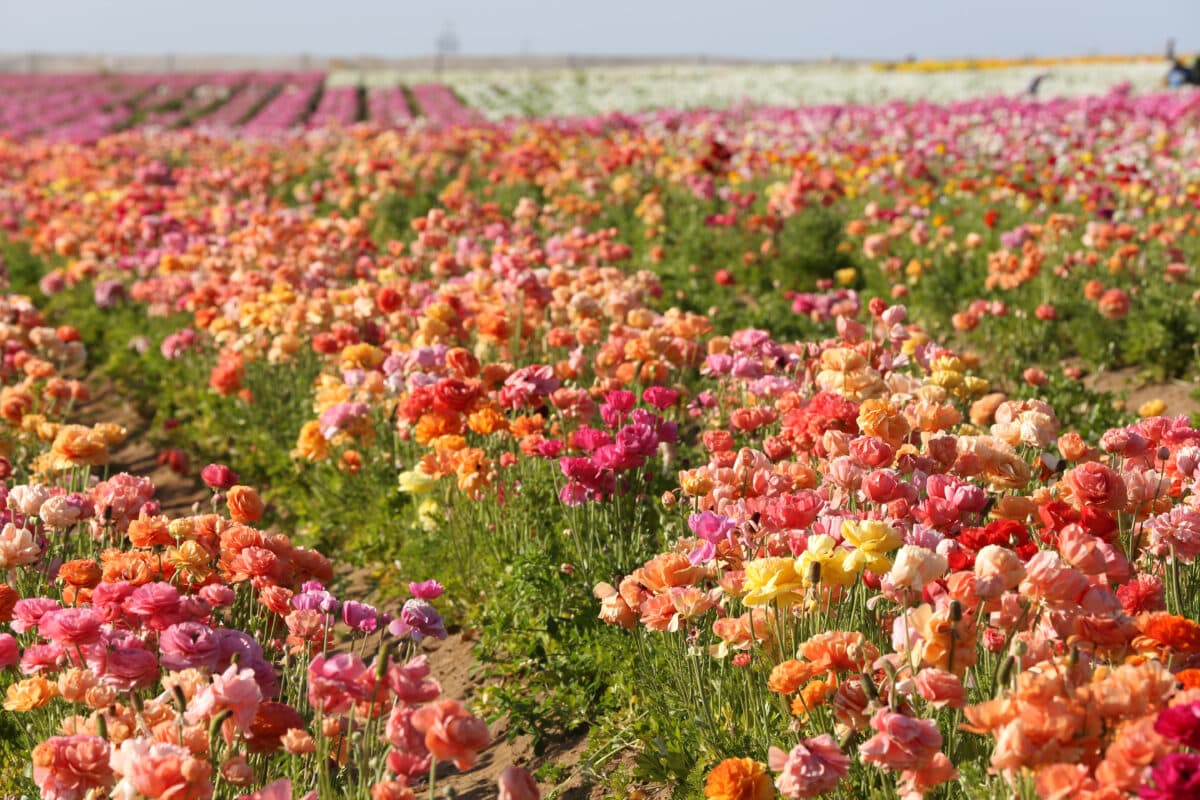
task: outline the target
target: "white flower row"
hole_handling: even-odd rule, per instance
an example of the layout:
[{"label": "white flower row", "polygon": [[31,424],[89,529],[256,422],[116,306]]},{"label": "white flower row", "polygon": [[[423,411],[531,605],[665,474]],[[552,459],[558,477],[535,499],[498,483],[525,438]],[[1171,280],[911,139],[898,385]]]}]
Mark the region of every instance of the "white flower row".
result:
[{"label": "white flower row", "polygon": [[369,86],[442,82],[450,85],[466,104],[493,118],[540,116],[574,116],[668,108],[724,108],[745,104],[786,106],[853,103],[880,103],[896,100],[955,101],[974,97],[1022,94],[1036,75],[1046,73],[1038,95],[1046,98],[1101,94],[1120,83],[1129,82],[1136,93],[1162,88],[1166,71],[1166,63],[1105,64],[934,72],[879,71],[867,64],[703,65],[658,65],[548,69],[447,70],[439,74],[383,70],[334,72],[330,84],[363,83]]}]

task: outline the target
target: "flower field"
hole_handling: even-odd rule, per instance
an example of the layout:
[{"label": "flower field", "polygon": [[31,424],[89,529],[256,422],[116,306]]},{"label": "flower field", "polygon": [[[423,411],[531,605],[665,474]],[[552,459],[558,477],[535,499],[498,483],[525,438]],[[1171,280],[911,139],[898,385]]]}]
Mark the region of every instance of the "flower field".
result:
[{"label": "flower field", "polygon": [[426,126],[456,125],[474,118],[453,93],[442,85],[421,83],[405,86],[393,83],[366,88],[348,84],[327,85],[324,73],[248,73],[136,75],[0,75],[0,136],[18,139],[34,137],[48,141],[93,142],[104,135],[129,130],[161,131],[190,128],[212,135],[258,138],[294,134],[306,129],[345,128],[359,123],[384,128],[406,126],[419,117]]},{"label": "flower field", "polygon": [[[369,798],[995,798],[1183,800],[1200,796],[1200,419],[1191,393],[1200,361],[1200,94],[1116,91],[1043,101],[996,96],[947,101],[744,106],[522,119],[479,104],[452,82],[343,83],[314,74],[12,78],[0,96],[0,376],[0,794],[57,800]],[[1104,387],[1110,374],[1137,375],[1155,395],[1134,401]]]}]

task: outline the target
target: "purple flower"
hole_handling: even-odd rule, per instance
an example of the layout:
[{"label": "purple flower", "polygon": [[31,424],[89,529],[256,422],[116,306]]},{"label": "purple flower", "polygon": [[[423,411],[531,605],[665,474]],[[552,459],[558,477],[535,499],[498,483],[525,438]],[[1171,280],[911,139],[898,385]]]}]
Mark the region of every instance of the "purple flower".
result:
[{"label": "purple flower", "polygon": [[124,285],[119,281],[110,279],[97,282],[94,288],[94,301],[97,307],[104,309],[112,308],[125,297],[126,291]]},{"label": "purple flower", "polygon": [[304,591],[292,598],[292,607],[298,610],[314,610],[329,614],[336,613],[340,606],[339,601],[330,593],[322,589]]},{"label": "purple flower", "polygon": [[361,632],[372,632],[377,628],[378,620],[378,612],[376,608],[368,604],[351,600],[345,602],[342,606],[342,619],[350,627]]},{"label": "purple flower", "polygon": [[411,636],[414,642],[419,642],[428,635],[442,640],[447,637],[443,619],[439,612],[426,600],[414,598],[406,601],[398,618],[389,625],[389,632],[398,637]]},{"label": "purple flower", "polygon": [[319,423],[320,431],[325,440],[331,440],[341,431],[368,415],[370,409],[366,403],[360,402],[335,404],[320,415]]},{"label": "purple flower", "polygon": [[708,542],[715,544],[727,539],[736,527],[736,523],[730,519],[710,511],[704,511],[697,514],[692,514],[688,520],[688,526],[696,536]]}]

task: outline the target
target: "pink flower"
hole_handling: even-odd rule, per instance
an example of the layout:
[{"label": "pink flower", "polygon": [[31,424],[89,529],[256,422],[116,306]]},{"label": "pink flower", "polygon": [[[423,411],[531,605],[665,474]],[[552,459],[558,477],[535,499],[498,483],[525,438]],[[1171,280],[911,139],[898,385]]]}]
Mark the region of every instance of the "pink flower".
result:
[{"label": "pink flower", "polygon": [[411,705],[427,702],[436,699],[441,693],[441,687],[437,680],[428,677],[431,671],[426,655],[420,655],[403,664],[392,664],[387,671],[388,684],[394,694],[402,701]]},{"label": "pink flower", "polygon": [[498,779],[498,800],[540,800],[540,791],[536,782],[527,769],[521,767],[510,766],[501,773]]},{"label": "pink flower", "polygon": [[20,658],[20,648],[15,638],[9,634],[0,634],[0,671],[17,663]]},{"label": "pink flower", "polygon": [[141,618],[142,623],[155,630],[164,631],[172,625],[182,621],[179,611],[180,603],[180,595],[175,586],[164,582],[154,582],[137,587],[124,602],[125,613]]},{"label": "pink flower", "polygon": [[214,490],[226,490],[239,483],[239,476],[227,466],[220,464],[209,464],[201,470],[201,478],[205,484]]},{"label": "pink flower", "polygon": [[930,760],[941,748],[943,740],[935,721],[926,719],[917,719],[883,708],[873,716],[869,724],[878,732],[864,742],[859,749],[860,758],[865,763],[892,770],[917,769]]},{"label": "pink flower", "polygon": [[1154,723],[1154,731],[1164,737],[1173,741],[1178,742],[1191,749],[1200,749],[1200,702],[1194,702],[1170,707],[1160,712]]},{"label": "pink flower", "polygon": [[[291,780],[287,778],[281,778],[252,793],[239,796],[236,800],[293,800],[293,789]],[[314,800],[318,794],[314,790],[300,800]]]},{"label": "pink flower", "polygon": [[444,591],[444,587],[436,580],[431,579],[421,582],[410,582],[407,587],[414,598],[425,600],[433,600],[441,596]]},{"label": "pink flower", "polygon": [[26,647],[20,657],[20,670],[22,674],[27,675],[39,674],[45,672],[55,672],[62,668],[67,662],[67,653],[61,645],[54,643],[36,644]]},{"label": "pink flower", "polygon": [[918,672],[914,681],[918,694],[934,707],[939,709],[944,707],[961,708],[965,703],[965,689],[960,678],[956,674],[940,669],[932,667],[926,667]]},{"label": "pink flower", "polygon": [[11,628],[18,634],[26,632],[37,627],[41,619],[46,613],[62,608],[58,602],[49,598],[29,598],[17,601],[13,607],[13,618],[10,623]]},{"label": "pink flower", "polygon": [[834,790],[839,782],[849,772],[850,760],[839,748],[837,744],[828,733],[801,741],[788,754],[775,747],[770,748],[768,758],[770,769],[780,773],[775,784],[781,795],[786,798],[801,798],[814,797]]},{"label": "pink flower", "polygon": [[77,648],[95,643],[100,638],[102,621],[91,608],[81,607],[53,610],[43,615],[38,624],[38,633],[44,638],[66,647]]},{"label": "pink flower", "polygon": [[366,695],[367,669],[359,657],[346,653],[329,656],[319,655],[313,659],[308,668],[308,697],[310,705],[321,710],[327,715],[345,712],[355,702]]},{"label": "pink flower", "polygon": [[191,724],[210,718],[226,710],[231,711],[233,724],[240,732],[249,730],[262,699],[261,691],[252,669],[239,669],[237,665],[231,665],[222,673],[213,677],[212,683],[201,690],[190,704],[186,717]]},{"label": "pink flower", "polygon": [[103,653],[97,658],[91,654],[87,655],[89,667],[100,677],[102,683],[124,691],[145,687],[154,683],[159,677],[159,666],[157,657],[151,652],[140,647],[120,647]]},{"label": "pink flower", "polygon": [[679,397],[679,392],[670,388],[659,386],[652,386],[643,391],[642,398],[646,403],[659,410],[664,410],[674,405],[677,401]]}]

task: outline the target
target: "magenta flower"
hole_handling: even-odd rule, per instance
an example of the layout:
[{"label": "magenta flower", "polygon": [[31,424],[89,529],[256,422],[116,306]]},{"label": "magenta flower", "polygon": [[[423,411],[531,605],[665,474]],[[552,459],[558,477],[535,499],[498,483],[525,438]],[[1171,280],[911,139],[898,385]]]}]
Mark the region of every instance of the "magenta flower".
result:
[{"label": "magenta flower", "polygon": [[1200,749],[1200,701],[1167,708],[1161,711],[1154,723],[1154,731],[1170,740],[1177,742],[1191,749]]},{"label": "magenta flower", "polygon": [[444,588],[436,579],[431,579],[421,582],[409,582],[408,588],[413,597],[424,600],[432,600],[441,596],[444,592]]},{"label": "magenta flower", "polygon": [[214,490],[226,490],[239,483],[239,476],[227,466],[213,463],[208,465],[201,470],[201,478],[207,486]]},{"label": "magenta flower", "polygon": [[1139,788],[1139,800],[1192,800],[1200,796],[1200,754],[1192,753],[1177,753],[1167,755],[1160,760],[1151,773],[1150,784]]}]

